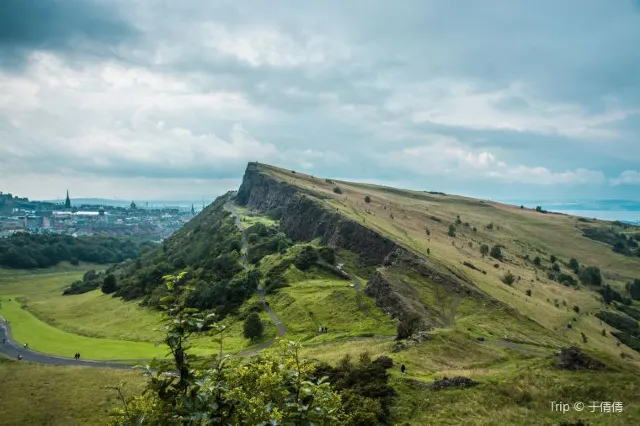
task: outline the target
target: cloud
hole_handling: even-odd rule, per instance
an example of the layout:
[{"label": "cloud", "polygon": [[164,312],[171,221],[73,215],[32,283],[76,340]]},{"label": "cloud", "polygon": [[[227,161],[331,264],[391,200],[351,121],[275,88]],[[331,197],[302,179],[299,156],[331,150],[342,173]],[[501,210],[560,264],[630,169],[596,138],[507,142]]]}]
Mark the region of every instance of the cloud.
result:
[{"label": "cloud", "polygon": [[590,195],[631,194],[630,185],[600,185],[604,181],[628,181],[630,175],[620,176],[620,170],[634,170],[640,159],[637,132],[640,127],[640,50],[640,14],[638,8],[623,2],[607,4],[593,0],[520,4],[499,0],[490,8],[469,0],[462,6],[434,0],[411,0],[397,4],[382,1],[266,2],[255,0],[240,2],[85,0],[53,0],[45,2],[7,0],[0,21],[0,188],[23,194],[42,193],[42,182],[61,182],[51,176],[69,176],[75,186],[91,181],[97,196],[112,182],[136,181],[131,187],[143,194],[163,188],[200,188],[221,188],[241,174],[247,161],[270,162],[316,175],[385,182],[408,182],[417,188],[445,181],[473,196],[488,181],[497,192],[516,193],[533,186],[560,193],[567,188]]},{"label": "cloud", "polygon": [[380,164],[391,163],[398,167],[411,170],[415,173],[425,175],[442,175],[459,179],[492,179],[510,183],[519,183],[541,185],[568,184],[599,184],[606,180],[602,172],[579,168],[562,172],[553,172],[546,168],[541,166],[512,165],[500,160],[491,152],[474,150],[454,139],[437,135],[431,135],[429,144],[405,148],[401,150],[389,152],[377,157]]},{"label": "cloud", "polygon": [[611,179],[611,184],[615,186],[622,185],[640,185],[640,172],[631,170],[628,170],[621,173],[618,178]]}]

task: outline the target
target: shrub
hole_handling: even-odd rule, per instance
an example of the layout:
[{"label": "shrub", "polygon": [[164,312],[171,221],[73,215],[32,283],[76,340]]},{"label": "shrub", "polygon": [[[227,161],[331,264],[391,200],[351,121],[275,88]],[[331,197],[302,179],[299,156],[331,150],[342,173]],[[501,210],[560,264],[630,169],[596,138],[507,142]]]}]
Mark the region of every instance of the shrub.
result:
[{"label": "shrub", "polygon": [[459,215],[457,215],[456,222],[455,221],[456,225],[458,225],[462,224],[462,222]]},{"label": "shrub", "polygon": [[580,313],[580,310],[579,306],[575,305],[573,307],[573,311],[577,313]]},{"label": "shrub", "polygon": [[343,193],[341,189],[339,187],[335,186],[333,189],[333,192],[337,194],[341,194]]},{"label": "shrub", "polygon": [[304,246],[300,253],[296,256],[293,263],[299,270],[305,271],[309,269],[316,262],[318,258],[318,254],[314,247],[308,245]]},{"label": "shrub", "polygon": [[452,237],[456,237],[456,229],[454,225],[452,223],[450,226],[449,224],[448,235],[448,236]]},{"label": "shrub", "polygon": [[486,228],[490,230],[492,230],[494,228],[494,224],[492,223],[490,223],[486,225]]},{"label": "shrub", "polygon": [[529,296],[533,295],[532,294],[532,290],[531,289],[527,289],[526,291],[526,295]]},{"label": "shrub", "polygon": [[477,232],[477,227],[473,227],[472,231],[473,229],[473,232]]},{"label": "shrub", "polygon": [[483,257],[489,254],[489,246],[486,244],[482,244],[480,247],[480,253],[481,253]]},{"label": "shrub", "polygon": [[502,278],[502,282],[508,285],[512,285],[515,281],[515,276],[509,271],[507,271]]},{"label": "shrub", "polygon": [[425,230],[427,236],[430,236],[431,234],[430,230],[427,228]]},{"label": "shrub", "polygon": [[626,289],[630,295],[634,300],[640,300],[640,279],[634,279],[634,280],[626,285]]},{"label": "shrub", "polygon": [[318,253],[320,257],[321,258],[328,263],[332,265],[335,263],[335,251],[333,248],[327,247],[321,247],[318,251]]},{"label": "shrub", "polygon": [[264,327],[261,320],[259,316],[256,312],[252,312],[246,317],[243,327],[243,333],[244,337],[248,339],[255,340],[261,338],[264,330]]},{"label": "shrub", "polygon": [[325,180],[326,183],[333,184],[333,181],[331,179],[327,178]]},{"label": "shrub", "polygon": [[555,262],[552,266],[552,270],[558,272],[562,271],[561,270],[560,266],[556,263]]},{"label": "shrub", "polygon": [[579,263],[575,258],[571,258],[569,261],[568,265],[571,270],[577,274],[578,273],[580,268]]},{"label": "shrub", "polygon": [[503,255],[501,249],[501,247],[497,245],[496,245],[492,247],[490,252],[490,256],[496,259],[502,259]]},{"label": "shrub", "polygon": [[555,263],[557,261],[557,257],[554,255],[550,255],[550,261],[551,263]]},{"label": "shrub", "polygon": [[421,325],[421,318],[416,314],[409,314],[401,319],[397,327],[397,333],[396,340],[400,340],[409,338],[416,332],[420,329]]},{"label": "shrub", "polygon": [[533,261],[534,265],[537,266],[541,266],[541,258],[538,256],[536,256]]},{"label": "shrub", "polygon": [[101,289],[103,293],[108,294],[114,293],[117,289],[117,282],[116,277],[112,274],[108,274],[104,279]]},{"label": "shrub", "polygon": [[599,268],[594,266],[591,266],[584,268],[580,271],[579,276],[580,281],[584,284],[589,285],[594,285],[598,286],[602,284],[602,279],[601,272]]},{"label": "shrub", "polygon": [[366,195],[364,198],[365,203],[370,203],[371,201],[371,199],[369,195]]}]

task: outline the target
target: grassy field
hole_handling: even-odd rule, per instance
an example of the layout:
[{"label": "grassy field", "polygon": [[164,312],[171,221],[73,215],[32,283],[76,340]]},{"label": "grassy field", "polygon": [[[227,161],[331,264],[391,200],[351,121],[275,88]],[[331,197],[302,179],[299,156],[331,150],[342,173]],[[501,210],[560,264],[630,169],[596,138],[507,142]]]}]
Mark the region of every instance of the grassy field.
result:
[{"label": "grassy field", "polygon": [[47,366],[6,360],[0,357],[0,425],[12,426],[17,425],[58,425],[62,426],[83,425],[104,425],[108,410],[119,403],[116,392],[107,388],[126,382],[125,390],[128,395],[139,394],[144,386],[145,380],[139,372],[85,367],[71,367]]}]

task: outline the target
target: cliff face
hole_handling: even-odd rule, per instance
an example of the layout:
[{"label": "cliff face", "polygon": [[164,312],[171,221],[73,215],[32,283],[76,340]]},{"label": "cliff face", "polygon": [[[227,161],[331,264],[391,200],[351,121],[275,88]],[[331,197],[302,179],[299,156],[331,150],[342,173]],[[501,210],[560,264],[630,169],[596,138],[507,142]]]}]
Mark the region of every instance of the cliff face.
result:
[{"label": "cliff face", "polygon": [[399,246],[391,240],[362,225],[335,212],[330,211],[311,198],[303,190],[260,173],[255,163],[250,163],[244,176],[243,181],[236,197],[236,202],[263,213],[275,210],[279,210],[282,214],[280,224],[282,231],[295,241],[308,241],[320,237],[324,245],[346,249],[358,253],[361,265],[377,265],[382,264],[386,256]]},{"label": "cliff face", "polygon": [[431,328],[443,323],[441,312],[443,308],[423,305],[410,287],[397,280],[387,278],[383,272],[389,268],[406,272],[411,271],[418,274],[431,284],[437,286],[451,298],[461,298],[470,297],[483,300],[493,304],[498,302],[477,288],[472,282],[441,265],[437,265],[427,258],[418,255],[359,223],[331,210],[302,189],[276,179],[260,172],[256,163],[250,163],[244,176],[242,184],[236,196],[237,203],[262,213],[278,210],[281,214],[280,229],[295,241],[307,241],[320,238],[323,245],[346,249],[358,254],[360,263],[365,266],[376,265],[385,267],[374,274],[365,287],[365,293],[375,299],[377,305],[394,318],[401,319],[415,313],[422,318],[424,328]]}]

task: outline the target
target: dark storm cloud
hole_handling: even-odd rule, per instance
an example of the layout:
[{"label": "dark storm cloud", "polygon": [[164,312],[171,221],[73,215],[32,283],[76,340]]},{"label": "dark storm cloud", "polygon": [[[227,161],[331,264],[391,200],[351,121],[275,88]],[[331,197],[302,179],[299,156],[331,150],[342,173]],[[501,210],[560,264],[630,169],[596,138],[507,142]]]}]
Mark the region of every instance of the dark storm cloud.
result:
[{"label": "dark storm cloud", "polygon": [[[86,53],[105,54],[99,50],[132,38],[136,35],[136,30],[125,19],[116,6],[122,3],[118,1],[96,0],[3,0],[0,5],[0,67],[18,67],[23,64],[25,55],[36,49],[59,51],[69,51],[87,49]],[[89,42],[85,47],[77,47],[78,41]]]}]

